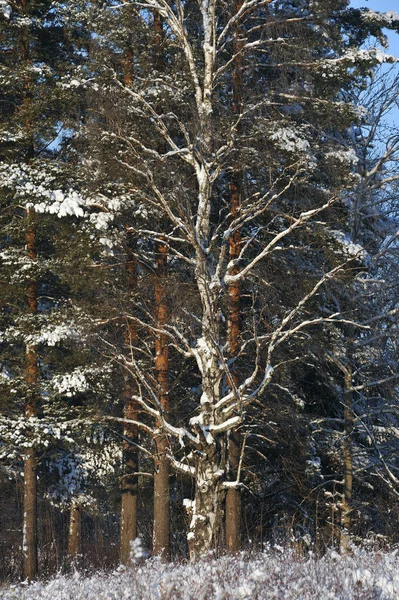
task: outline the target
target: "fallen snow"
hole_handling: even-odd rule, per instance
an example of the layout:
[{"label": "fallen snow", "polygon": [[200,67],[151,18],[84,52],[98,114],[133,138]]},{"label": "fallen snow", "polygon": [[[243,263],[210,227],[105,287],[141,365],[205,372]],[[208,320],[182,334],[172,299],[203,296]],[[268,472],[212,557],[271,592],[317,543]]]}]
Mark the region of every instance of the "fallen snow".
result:
[{"label": "fallen snow", "polygon": [[368,552],[364,550],[355,550],[352,556],[341,556],[332,550],[323,558],[317,559],[310,553],[304,558],[300,558],[294,551],[276,547],[253,557],[243,554],[234,557],[206,558],[194,564],[165,564],[155,559],[135,559],[131,567],[123,567],[111,573],[100,572],[89,577],[76,573],[69,576],[59,576],[47,582],[12,586],[0,590],[0,600],[192,600],[262,600],[273,599],[296,600],[373,600],[396,600],[399,596],[399,557],[396,552]]}]

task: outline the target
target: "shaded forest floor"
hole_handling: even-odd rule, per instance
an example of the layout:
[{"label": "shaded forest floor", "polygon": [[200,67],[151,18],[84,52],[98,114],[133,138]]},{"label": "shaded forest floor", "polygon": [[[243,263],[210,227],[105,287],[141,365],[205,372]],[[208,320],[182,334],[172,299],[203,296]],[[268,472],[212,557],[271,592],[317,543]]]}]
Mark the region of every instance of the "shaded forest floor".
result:
[{"label": "shaded forest floor", "polygon": [[322,600],[336,599],[345,600],[397,600],[399,596],[399,551],[383,552],[355,550],[352,556],[341,557],[334,550],[318,560],[311,554],[301,559],[292,551],[276,548],[251,557],[242,554],[236,557],[208,558],[194,564],[163,564],[156,559],[134,562],[127,568],[121,568],[110,573],[102,572],[87,576],[77,572],[68,576],[60,575],[50,581],[43,583],[13,585],[0,589],[0,600],[192,600],[243,600],[247,599]]}]

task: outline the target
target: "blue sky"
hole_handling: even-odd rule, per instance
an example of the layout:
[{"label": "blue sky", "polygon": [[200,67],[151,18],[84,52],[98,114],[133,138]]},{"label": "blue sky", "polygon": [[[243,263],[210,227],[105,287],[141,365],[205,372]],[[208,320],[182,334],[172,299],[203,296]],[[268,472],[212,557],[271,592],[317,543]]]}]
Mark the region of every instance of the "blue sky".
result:
[{"label": "blue sky", "polygon": [[[376,11],[382,12],[395,11],[399,13],[399,0],[352,0],[351,5],[355,8],[366,7]],[[399,57],[399,34],[387,32],[390,44],[389,53]]]},{"label": "blue sky", "polygon": [[[399,0],[351,0],[351,6],[358,8],[365,7],[380,12],[388,12],[393,11],[399,13]],[[388,30],[386,32],[389,42],[389,48],[386,52],[393,55],[399,57],[399,34]],[[399,112],[398,108],[393,108],[389,114],[388,121],[395,125],[399,122]],[[396,64],[395,68],[398,68]]]}]

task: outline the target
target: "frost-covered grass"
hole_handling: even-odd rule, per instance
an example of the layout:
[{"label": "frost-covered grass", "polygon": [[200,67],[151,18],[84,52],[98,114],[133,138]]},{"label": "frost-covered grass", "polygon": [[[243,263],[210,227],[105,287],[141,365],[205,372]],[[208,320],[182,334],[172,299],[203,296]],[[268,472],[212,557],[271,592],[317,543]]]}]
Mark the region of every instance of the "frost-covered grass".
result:
[{"label": "frost-covered grass", "polygon": [[300,560],[293,551],[275,549],[250,558],[243,554],[236,557],[208,558],[194,564],[162,564],[159,560],[151,559],[141,563],[134,563],[128,568],[121,568],[111,573],[102,572],[86,577],[78,573],[68,576],[59,576],[45,583],[36,583],[29,585],[14,585],[0,590],[0,600],[202,600],[242,600],[246,599],[323,600],[333,599],[352,600],[399,600],[399,555],[395,552],[372,552],[357,550],[350,556],[342,557],[332,551],[318,560],[312,555]]}]

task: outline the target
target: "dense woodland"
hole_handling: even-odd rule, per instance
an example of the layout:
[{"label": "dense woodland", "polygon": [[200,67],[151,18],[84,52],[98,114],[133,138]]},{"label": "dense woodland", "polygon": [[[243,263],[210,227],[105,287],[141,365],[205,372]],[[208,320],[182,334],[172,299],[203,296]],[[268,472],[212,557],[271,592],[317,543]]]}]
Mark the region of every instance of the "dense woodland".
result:
[{"label": "dense woodland", "polygon": [[399,540],[398,252],[399,190],[399,133],[389,116],[399,103],[396,59],[388,54],[384,28],[399,30],[399,14],[352,9],[347,0],[71,0],[0,0],[0,197],[1,319],[0,342],[0,577],[34,579],[75,564],[95,567],[128,563],[132,541],[139,537],[148,551],[165,559],[186,556],[193,560],[213,550],[223,553],[275,543],[323,553],[329,546],[345,551],[352,543],[396,544]]}]

